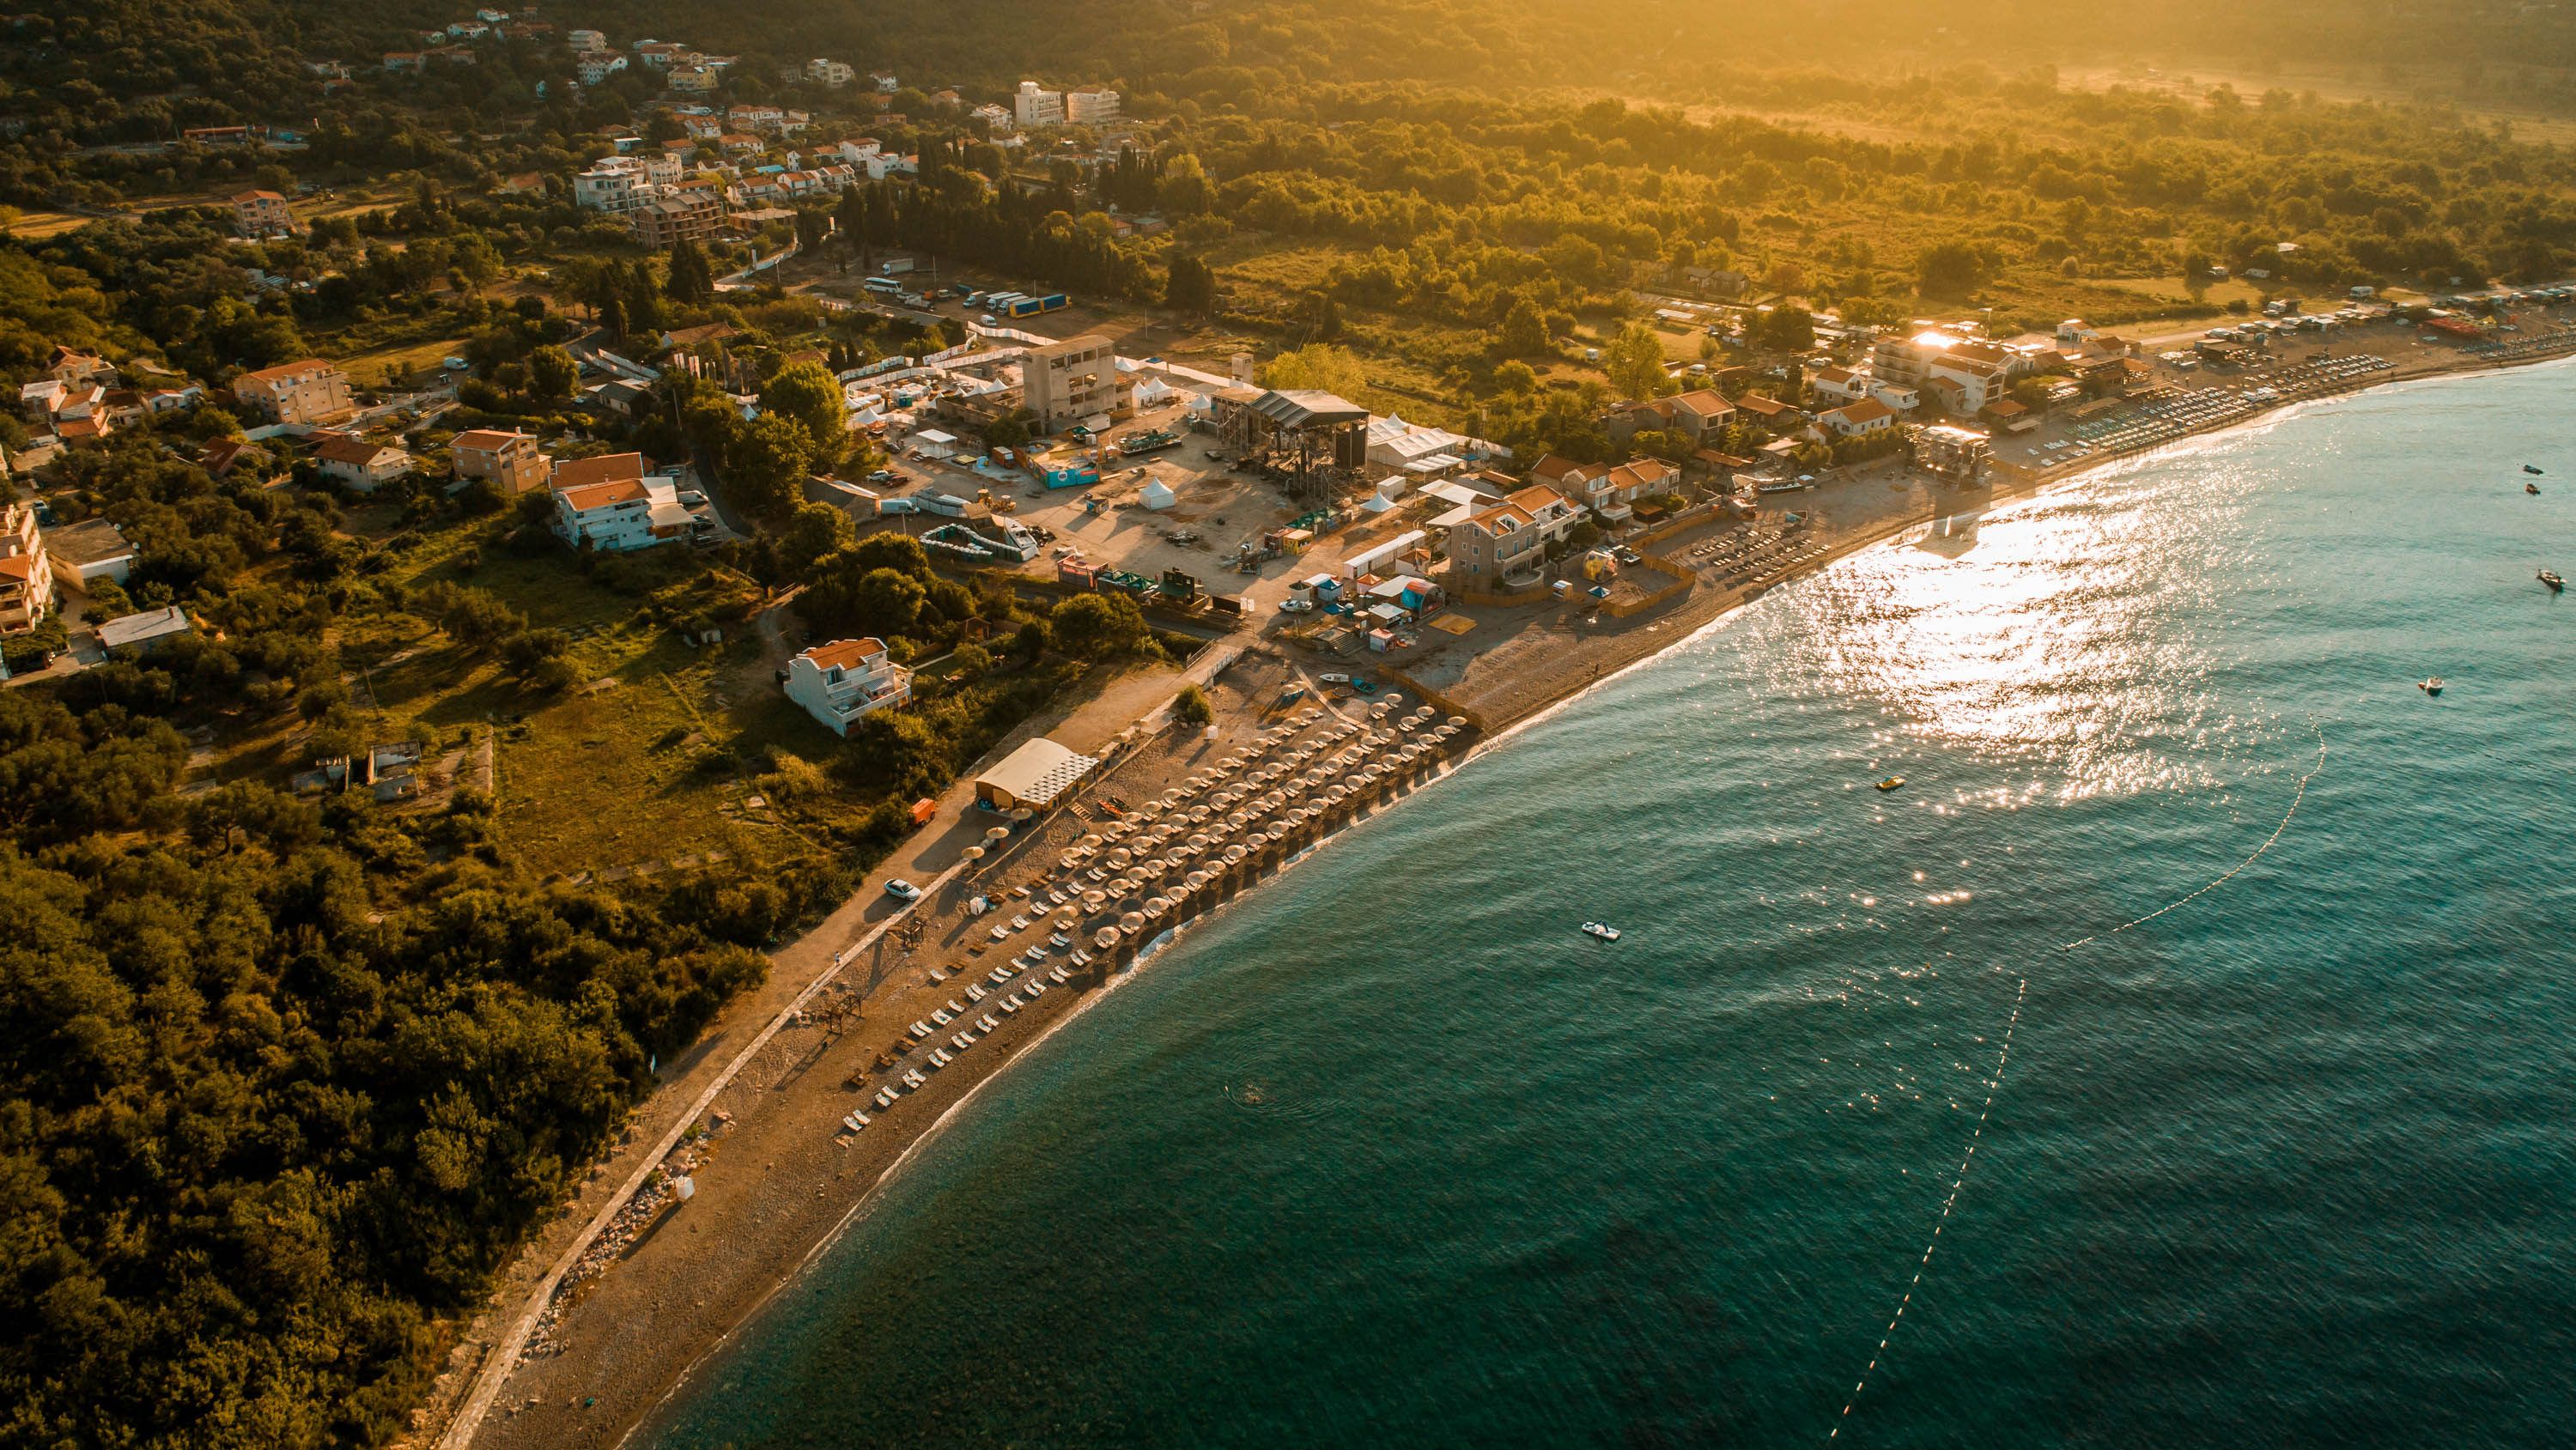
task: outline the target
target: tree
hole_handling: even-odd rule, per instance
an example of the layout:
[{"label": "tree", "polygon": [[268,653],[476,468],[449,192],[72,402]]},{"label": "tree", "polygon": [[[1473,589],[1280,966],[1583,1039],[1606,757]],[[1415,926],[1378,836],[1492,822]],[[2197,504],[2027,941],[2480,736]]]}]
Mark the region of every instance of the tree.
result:
[{"label": "tree", "polygon": [[562,346],[546,345],[533,350],[528,362],[530,396],[543,401],[559,401],[570,397],[578,380],[578,366],[571,356]]},{"label": "tree", "polygon": [[2207,253],[2197,248],[2186,248],[2182,253],[2180,265],[2181,279],[2188,293],[2194,301],[2200,300],[2208,289],[2212,264]]},{"label": "tree", "polygon": [[1175,721],[1185,727],[1196,728],[1212,723],[1214,716],[1213,707],[1205,692],[1199,685],[1193,683],[1183,687],[1173,701],[1172,714]]},{"label": "tree", "polygon": [[1299,302],[1291,322],[1291,330],[1310,344],[1331,342],[1340,335],[1341,325],[1337,307],[1330,294],[1319,291],[1310,293]]},{"label": "tree", "polygon": [[1087,661],[1100,661],[1138,652],[1149,640],[1146,622],[1136,602],[1125,594],[1086,593],[1074,596],[1057,604],[1051,612],[1048,633],[1054,645],[1061,653]]},{"label": "tree", "polygon": [[854,527],[846,511],[824,502],[807,502],[797,505],[778,541],[778,552],[789,576],[799,578],[809,577],[822,559],[848,546]]},{"label": "tree", "polygon": [[1515,300],[1507,312],[1493,344],[1494,355],[1506,358],[1526,358],[1553,353],[1544,314],[1533,301],[1524,297]]},{"label": "tree", "polygon": [[879,636],[902,634],[918,623],[929,595],[920,581],[890,568],[877,568],[860,577],[852,599],[860,625]]},{"label": "tree", "polygon": [[1500,363],[1494,370],[1493,380],[1497,389],[1507,395],[1524,398],[1537,388],[1537,376],[1527,363],[1516,360]]},{"label": "tree", "polygon": [[1622,399],[1639,400],[1655,398],[1668,390],[1670,381],[1666,373],[1661,340],[1653,328],[1640,321],[1627,324],[1605,352],[1603,365],[1613,392]]},{"label": "tree", "polygon": [[702,303],[714,294],[712,267],[702,247],[694,240],[683,238],[672,245],[664,288],[671,298],[684,304]]},{"label": "tree", "polygon": [[765,412],[790,418],[804,430],[810,444],[811,462],[819,468],[838,463],[848,446],[847,409],[840,383],[821,363],[806,361],[788,365],[773,376],[763,388],[760,401]]},{"label": "tree", "polygon": [[776,413],[765,413],[734,430],[725,458],[725,481],[734,505],[756,516],[773,517],[784,512],[800,495],[809,472],[810,438],[803,424]]},{"label": "tree", "polygon": [[1265,386],[1275,389],[1316,389],[1351,398],[1366,385],[1358,357],[1345,349],[1325,344],[1311,344],[1276,356],[1263,366],[1259,375]]},{"label": "tree", "polygon": [[1926,247],[1917,257],[1918,292],[1927,297],[1962,297],[1974,291],[1985,279],[1997,260],[1990,247],[1983,247],[1952,239]]},{"label": "tree", "polygon": [[1209,316],[1216,308],[1216,287],[1214,274],[1203,260],[1175,250],[1170,262],[1163,295],[1163,303],[1167,308],[1195,317]]},{"label": "tree", "polygon": [[1762,316],[1755,330],[1754,340],[1757,346],[1780,352],[1804,352],[1814,346],[1813,316],[1803,307],[1781,303]]},{"label": "tree", "polygon": [[1162,209],[1176,221],[1200,215],[1211,210],[1216,202],[1215,188],[1198,158],[1192,153],[1183,152],[1166,163],[1159,190]]}]

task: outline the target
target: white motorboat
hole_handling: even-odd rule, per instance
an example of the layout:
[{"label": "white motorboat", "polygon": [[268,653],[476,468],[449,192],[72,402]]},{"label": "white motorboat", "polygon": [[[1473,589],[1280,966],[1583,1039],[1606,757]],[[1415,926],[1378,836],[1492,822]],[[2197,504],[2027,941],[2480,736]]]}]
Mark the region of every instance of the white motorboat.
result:
[{"label": "white motorboat", "polygon": [[1598,922],[1587,921],[1580,926],[1583,932],[1596,938],[1608,942],[1614,942],[1620,939],[1621,933],[1617,928]]}]

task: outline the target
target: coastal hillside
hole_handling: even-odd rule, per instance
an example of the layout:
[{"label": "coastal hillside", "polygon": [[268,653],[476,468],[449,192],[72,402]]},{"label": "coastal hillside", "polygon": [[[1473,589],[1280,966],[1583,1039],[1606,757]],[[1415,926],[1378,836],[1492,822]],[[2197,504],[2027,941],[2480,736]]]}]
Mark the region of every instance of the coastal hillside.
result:
[{"label": "coastal hillside", "polygon": [[[509,13],[454,0],[49,6],[0,19],[0,1450],[548,1443],[527,1383],[611,1403],[590,1433],[646,1404],[914,1141],[1151,947],[1153,923],[1245,888],[1526,717],[1768,591],[1932,517],[1974,515],[2082,468],[2390,379],[2528,363],[2576,348],[2576,13],[2471,0],[1793,0],[1764,11],[1631,0],[600,1]],[[1268,774],[1115,864],[1102,838],[1264,736]],[[667,1287],[702,1220],[716,1308],[632,1350],[581,1305],[703,1306]],[[999,944],[1036,974],[998,1041]]]}]

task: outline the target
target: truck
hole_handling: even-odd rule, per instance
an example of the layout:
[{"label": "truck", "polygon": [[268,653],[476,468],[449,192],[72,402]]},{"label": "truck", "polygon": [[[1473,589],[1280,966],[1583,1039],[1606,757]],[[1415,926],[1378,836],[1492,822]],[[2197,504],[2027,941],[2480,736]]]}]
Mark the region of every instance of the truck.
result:
[{"label": "truck", "polygon": [[1025,299],[1027,294],[1007,290],[983,294],[980,305],[992,313],[1004,313],[1012,303]]},{"label": "truck", "polygon": [[880,265],[879,272],[885,276],[893,276],[913,271],[916,263],[911,259],[899,259],[890,259]]},{"label": "truck", "polygon": [[1038,297],[1024,297],[1009,304],[1007,315],[1016,318],[1032,316],[1061,309],[1069,305],[1068,294],[1054,293]]}]

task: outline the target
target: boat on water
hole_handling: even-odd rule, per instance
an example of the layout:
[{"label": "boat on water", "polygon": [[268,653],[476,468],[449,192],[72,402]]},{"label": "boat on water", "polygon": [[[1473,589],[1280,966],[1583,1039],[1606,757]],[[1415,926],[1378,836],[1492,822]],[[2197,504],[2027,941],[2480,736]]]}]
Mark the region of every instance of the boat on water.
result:
[{"label": "boat on water", "polygon": [[2536,484],[2526,482],[2525,492],[2530,495],[2537,495],[2540,491]]},{"label": "boat on water", "polygon": [[2563,592],[2564,580],[2560,573],[2543,567],[2537,573],[2536,578],[2554,594]]},{"label": "boat on water", "polygon": [[1614,942],[1620,940],[1621,934],[1618,929],[1599,922],[1588,921],[1581,924],[1581,931],[1603,941]]},{"label": "boat on water", "polygon": [[2439,697],[2445,686],[2445,682],[2441,676],[2432,676],[2420,682],[2419,687],[2429,696]]},{"label": "boat on water", "polygon": [[2543,475],[2544,471],[2537,465],[2527,463],[2521,466],[2526,474],[2537,475]]},{"label": "boat on water", "polygon": [[1875,788],[1882,792],[1893,791],[1900,788],[1906,783],[1902,776],[1892,776],[1876,783]]}]

